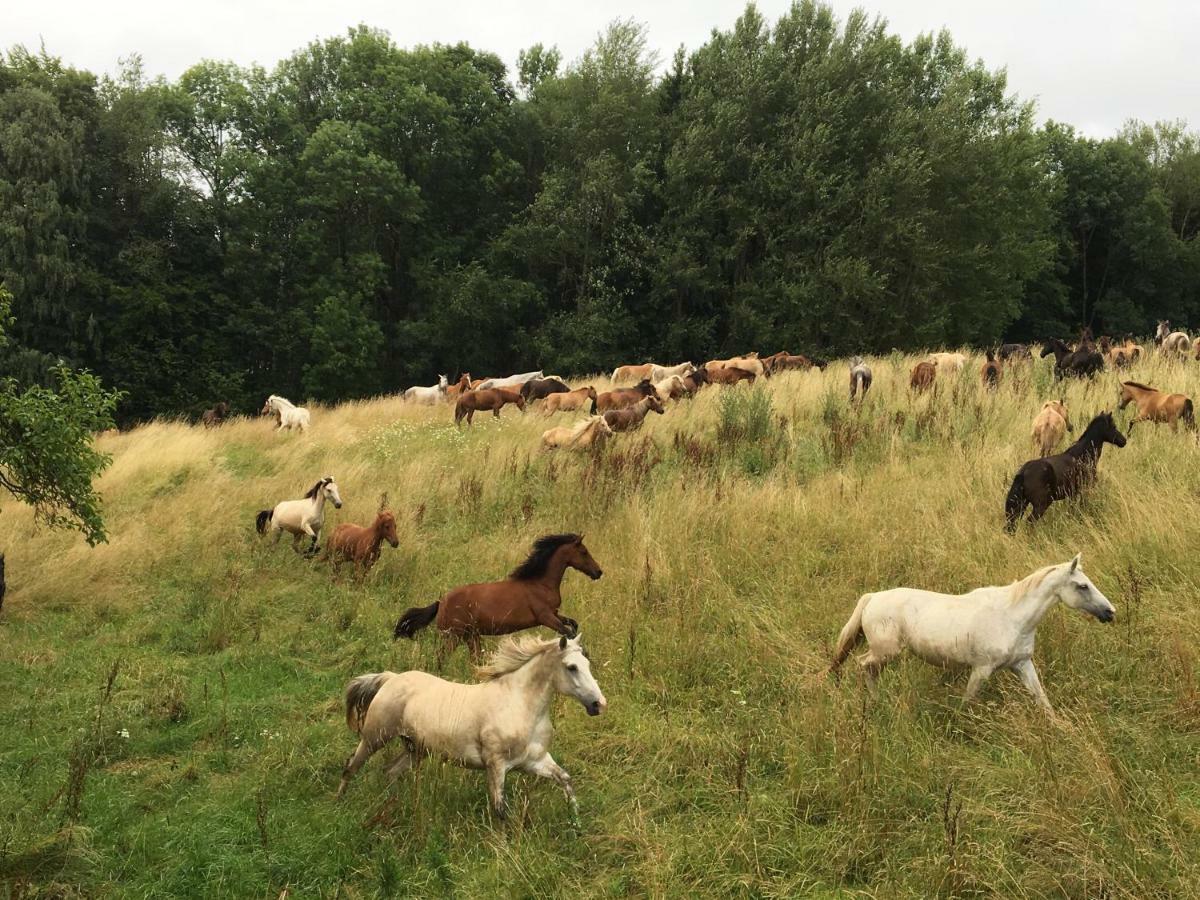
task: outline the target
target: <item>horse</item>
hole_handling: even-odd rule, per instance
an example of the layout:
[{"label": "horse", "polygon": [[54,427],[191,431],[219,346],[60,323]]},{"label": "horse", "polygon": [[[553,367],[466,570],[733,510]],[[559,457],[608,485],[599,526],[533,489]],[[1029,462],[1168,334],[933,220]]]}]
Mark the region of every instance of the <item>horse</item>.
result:
[{"label": "horse", "polygon": [[617,389],[601,393],[597,397],[593,409],[601,412],[628,407],[646,397],[654,395],[655,391],[653,384],[648,380],[644,379],[633,388]]},{"label": "horse", "polygon": [[918,363],[912,370],[910,374],[910,389],[916,393],[921,393],[935,386],[938,364],[934,361],[927,360]]},{"label": "horse", "polygon": [[1067,409],[1063,400],[1051,400],[1044,403],[1041,410],[1033,421],[1031,437],[1041,457],[1049,456],[1067,432],[1072,432],[1073,428],[1069,422]]},{"label": "horse", "polygon": [[463,393],[471,390],[471,377],[470,373],[463,373],[458,381],[454,384],[447,387],[445,394],[447,400],[454,400]]},{"label": "horse", "polygon": [[536,540],[526,560],[503,581],[465,585],[453,589],[431,605],[423,608],[412,607],[403,613],[394,629],[394,638],[415,638],[416,633],[433,622],[445,638],[439,658],[465,639],[473,657],[478,657],[480,635],[500,635],[541,626],[571,638],[578,632],[578,623],[560,615],[562,581],[567,568],[574,568],[596,581],[604,573],[589,553],[580,534],[566,533],[543,536]]},{"label": "horse", "polygon": [[654,382],[655,395],[661,401],[665,402],[683,397],[686,393],[683,377],[676,375]]},{"label": "horse", "polygon": [[379,558],[382,544],[385,540],[394,548],[399,547],[395,516],[390,510],[381,509],[370,526],[364,527],[349,523],[340,524],[335,528],[327,542],[323,558],[332,562],[336,571],[343,562],[352,562],[363,576],[372,568]]},{"label": "horse", "polygon": [[729,367],[708,370],[707,378],[709,384],[735,385],[742,381],[746,381],[753,386],[757,376],[753,372],[737,367]]},{"label": "horse", "polygon": [[515,769],[555,781],[565,792],[572,820],[578,820],[578,806],[570,775],[549,755],[553,731],[551,711],[556,693],[578,699],[590,717],[602,714],[608,703],[594,678],[579,636],[552,640],[506,638],[486,665],[476,671],[481,681],[475,685],[451,682],[422,671],[370,673],[350,680],[345,695],[347,725],[360,741],[345,765],[336,796],[342,797],[350,779],[373,754],[399,736],[406,749],[388,769],[390,778],[418,765],[425,755],[436,756],[469,768],[486,770],[492,809],[501,820],[508,815],[503,783],[508,772]]},{"label": "horse", "polygon": [[986,351],[986,358],[981,370],[981,379],[985,388],[993,391],[998,388],[1002,372],[1002,368],[1001,363],[997,360],[996,355],[991,349]]},{"label": "horse", "polygon": [[486,379],[477,386],[475,390],[485,390],[499,388],[517,388],[529,381],[545,377],[541,370],[531,372],[500,378],[492,378]]},{"label": "horse", "polygon": [[1028,345],[1020,343],[1006,343],[1000,345],[998,356],[1003,363],[1013,359],[1032,361],[1032,354]]},{"label": "horse", "polygon": [[696,368],[691,362],[684,362],[674,366],[666,367],[652,364],[649,373],[646,377],[654,383],[660,382],[675,376],[684,377]]},{"label": "horse", "polygon": [[228,418],[230,407],[227,402],[222,401],[218,403],[213,407],[204,411],[201,416],[201,422],[206,429],[220,426]]},{"label": "horse", "polygon": [[277,395],[269,395],[261,411],[261,415],[275,414],[278,423],[277,430],[290,430],[294,428],[306,433],[310,423],[310,414],[306,408],[296,406],[287,399]]},{"label": "horse", "polygon": [[1046,343],[1039,357],[1043,358],[1053,353],[1055,360],[1055,374],[1060,379],[1070,376],[1089,377],[1104,369],[1104,358],[1098,351],[1089,347],[1081,347],[1073,351],[1055,337]]},{"label": "horse", "polygon": [[652,362],[638,365],[622,365],[614,369],[610,380],[614,383],[625,381],[640,381],[650,379],[652,370],[656,367]]},{"label": "horse", "polygon": [[523,412],[526,406],[525,400],[518,391],[504,388],[483,389],[479,388],[462,394],[455,403],[455,423],[459,424],[465,416],[468,425],[473,424],[473,416],[476,411],[491,410],[495,418],[499,418],[501,409],[508,404],[514,404]]},{"label": "horse", "polygon": [[959,352],[936,352],[929,355],[929,361],[936,365],[938,374],[956,374],[962,371],[967,361],[966,354]]},{"label": "horse", "polygon": [[636,430],[640,428],[648,412],[652,411],[660,415],[664,414],[664,408],[657,396],[647,396],[637,403],[623,409],[609,410],[602,415],[612,432],[624,432]]},{"label": "horse", "polygon": [[943,667],[969,668],[970,672],[963,701],[970,702],[990,675],[1001,668],[1014,671],[1039,705],[1048,712],[1053,712],[1032,660],[1037,626],[1058,602],[1110,624],[1115,618],[1115,608],[1083,572],[1078,555],[1068,562],[1044,567],[1011,585],[982,587],[960,596],[902,587],[863,595],[841,631],[830,671],[835,674],[863,635],[870,649],[859,661],[873,687],[885,664],[907,649],[926,662]]},{"label": "horse", "polygon": [[865,398],[871,386],[873,377],[871,370],[864,362],[861,356],[854,356],[850,362],[850,401],[854,402],[857,397],[860,401]]},{"label": "horse", "polygon": [[551,377],[550,378],[536,379],[526,382],[521,386],[520,392],[528,404],[556,393],[568,393],[571,389],[559,379]]},{"label": "horse", "polygon": [[594,415],[573,427],[562,426],[550,429],[544,432],[541,439],[542,450],[559,449],[567,449],[578,450],[603,447],[613,432],[604,417]]},{"label": "horse", "polygon": [[682,379],[683,386],[685,391],[684,396],[691,399],[699,390],[703,386],[710,383],[708,372],[704,367],[699,367]]},{"label": "horse", "polygon": [[723,360],[713,360],[706,363],[705,367],[708,371],[711,378],[714,372],[732,369],[743,371],[755,377],[767,377],[768,375],[762,360],[757,357],[757,352],[744,356],[734,357]]},{"label": "horse", "polygon": [[1155,336],[1155,340],[1164,354],[1175,352],[1186,353],[1191,346],[1191,340],[1185,332],[1178,331],[1172,332],[1168,320],[1159,320]]},{"label": "horse", "polygon": [[778,361],[791,355],[785,349],[776,353],[766,357],[759,357],[763,365],[765,373],[773,374],[778,370],[777,365]]},{"label": "horse", "polygon": [[1005,501],[1006,531],[1013,532],[1027,505],[1032,505],[1031,523],[1039,520],[1053,502],[1074,496],[1095,480],[1103,444],[1110,443],[1119,448],[1126,446],[1126,439],[1117,428],[1110,413],[1104,412],[1097,415],[1089,424],[1079,439],[1062,453],[1028,461],[1016,473]]},{"label": "horse", "polygon": [[1123,410],[1130,402],[1135,402],[1138,412],[1127,427],[1130,435],[1133,427],[1138,421],[1164,422],[1169,424],[1173,432],[1178,432],[1178,422],[1181,418],[1189,429],[1196,428],[1193,403],[1187,396],[1178,393],[1169,394],[1137,382],[1127,381],[1121,383],[1118,408]]},{"label": "horse", "polygon": [[432,405],[445,399],[449,385],[447,375],[439,375],[439,383],[435,386],[429,387],[417,386],[411,387],[404,391],[402,396],[404,400],[427,405]]},{"label": "horse", "polygon": [[563,393],[552,394],[546,397],[542,405],[542,411],[545,416],[558,411],[575,411],[581,409],[590,401],[591,405],[591,414],[595,415],[597,408],[597,391],[591,385]]},{"label": "horse", "polygon": [[259,534],[266,534],[269,530],[277,544],[284,530],[293,535],[293,549],[297,550],[301,537],[306,535],[311,538],[311,544],[307,552],[311,555],[316,549],[319,534],[323,525],[325,505],[327,500],[340,509],[342,505],[340,494],[332,476],[324,476],[301,499],[280,502],[272,509],[259,511],[256,517],[256,528]]},{"label": "horse", "polygon": [[806,371],[812,369],[816,364],[813,360],[802,354],[796,355],[784,354],[773,357],[771,368],[772,373],[790,370],[801,370]]}]

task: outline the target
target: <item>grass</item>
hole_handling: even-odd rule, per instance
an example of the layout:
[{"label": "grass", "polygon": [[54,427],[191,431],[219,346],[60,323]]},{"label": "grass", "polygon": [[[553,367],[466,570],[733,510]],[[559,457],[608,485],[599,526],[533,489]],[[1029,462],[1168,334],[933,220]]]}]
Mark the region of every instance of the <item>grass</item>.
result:
[{"label": "grass", "polygon": [[[310,435],[273,434],[266,420],[237,421],[215,432],[163,421],[101,442],[116,460],[101,482],[113,540],[93,551],[70,535],[35,530],[27,510],[9,500],[0,521],[11,586],[0,622],[0,896],[294,896],[1183,897],[1200,895],[1200,631],[1194,609],[1200,570],[1200,472],[1195,435],[1140,424],[1124,450],[1106,449],[1097,486],[1080,502],[1056,505],[1038,528],[1003,534],[1003,498],[1015,468],[1031,454],[1030,423],[1050,387],[1047,363],[989,395],[979,389],[978,359],[931,397],[911,399],[905,386],[911,358],[872,360],[876,384],[861,410],[847,406],[845,365],[704,393],[614,440],[603,456],[539,454],[543,417],[514,411],[456,430],[448,411],[385,399],[314,410]],[[435,762],[389,786],[376,758],[339,803],[332,795],[353,740],[343,722],[340,691],[355,673],[432,667],[435,638],[393,643],[390,631],[399,612],[461,583],[503,576],[541,533],[579,530],[607,574],[598,583],[568,572],[563,611],[579,620],[611,710],[596,720],[562,701],[553,752],[575,778],[584,824],[574,833],[556,786],[511,776],[509,822],[490,819],[482,775]],[[833,641],[861,592],[902,584],[952,591],[1009,581],[1076,553],[1119,612],[1110,627],[1060,609],[1041,626],[1036,661],[1059,718],[1042,717],[1011,675],[994,676],[976,705],[961,707],[964,678],[910,660],[888,670],[872,699],[852,667],[839,684],[824,675]],[[324,473],[336,475],[346,505],[331,520],[368,522],[385,491],[398,516],[401,542],[362,585],[257,539],[254,512],[300,493]],[[1077,430],[1118,394],[1113,375],[1062,388]],[[1198,396],[1200,373],[1193,364],[1148,359],[1130,377]],[[469,678],[466,658],[456,657],[448,676]]]}]

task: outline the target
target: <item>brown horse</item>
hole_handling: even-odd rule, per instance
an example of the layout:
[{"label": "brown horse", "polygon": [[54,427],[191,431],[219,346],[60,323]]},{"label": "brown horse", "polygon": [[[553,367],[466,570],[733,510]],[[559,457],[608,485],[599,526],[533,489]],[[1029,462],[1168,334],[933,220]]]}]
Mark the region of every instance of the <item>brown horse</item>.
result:
[{"label": "brown horse", "polygon": [[995,353],[990,349],[986,351],[986,359],[981,369],[981,379],[985,388],[993,391],[998,388],[1002,372],[1002,366]]},{"label": "brown horse", "polygon": [[773,374],[778,371],[777,364],[780,360],[791,357],[787,350],[783,350],[769,356],[761,358],[765,373]]},{"label": "brown horse", "polygon": [[793,370],[799,370],[806,371],[812,369],[815,364],[813,360],[802,354],[795,355],[783,354],[773,358],[774,360],[771,371],[775,372]]},{"label": "brown horse", "polygon": [[599,394],[593,408],[601,412],[629,407],[647,397],[655,395],[655,388],[648,379],[644,379],[633,388],[617,389]]},{"label": "brown horse", "polygon": [[933,387],[935,383],[937,374],[937,363],[930,361],[922,361],[913,368],[910,375],[910,389],[917,393],[921,393]]},{"label": "brown horse", "polygon": [[623,432],[636,430],[640,428],[648,412],[652,411],[660,415],[664,413],[664,408],[661,401],[655,396],[648,396],[632,406],[605,412],[603,417],[613,432]]},{"label": "brown horse", "polygon": [[461,375],[457,383],[448,387],[446,391],[446,396],[448,400],[452,400],[471,389],[472,382],[470,372]]},{"label": "brown horse", "polygon": [[1122,382],[1118,409],[1124,409],[1131,401],[1137,405],[1138,413],[1129,424],[1128,433],[1132,432],[1133,425],[1140,421],[1163,422],[1169,424],[1173,432],[1177,432],[1180,418],[1191,429],[1195,428],[1193,402],[1183,394],[1169,394],[1137,382]]},{"label": "brown horse", "polygon": [[563,393],[557,393],[547,396],[542,405],[543,414],[548,415],[560,411],[576,411],[582,409],[590,401],[592,414],[596,414],[597,392],[591,385]]},{"label": "brown horse", "polygon": [[382,509],[370,526],[364,527],[349,523],[340,524],[335,528],[327,542],[322,559],[332,560],[336,571],[345,562],[353,563],[360,574],[365,575],[379,559],[382,542],[386,540],[393,548],[398,547],[395,516],[390,510]]},{"label": "brown horse", "polygon": [[728,367],[724,368],[709,369],[707,374],[709,384],[734,385],[744,380],[752,385],[756,379],[756,374],[741,368]]},{"label": "brown horse", "polygon": [[538,379],[532,379],[520,386],[520,392],[527,402],[531,403],[555,394],[570,392],[570,387],[557,378],[553,377]]},{"label": "brown horse", "polygon": [[395,627],[394,638],[414,638],[416,633],[436,620],[436,627],[447,639],[442,649],[443,654],[465,640],[473,656],[479,655],[481,635],[501,635],[542,625],[570,638],[578,632],[578,622],[558,614],[561,603],[561,584],[567,568],[575,568],[595,580],[604,574],[584,545],[582,535],[569,533],[543,536],[536,541],[527,559],[502,581],[456,587],[430,606],[406,610]]},{"label": "brown horse", "polygon": [[225,421],[229,414],[230,408],[228,403],[224,402],[219,402],[214,407],[207,410],[201,415],[201,421],[205,428],[219,427]]},{"label": "brown horse", "polygon": [[690,398],[694,396],[699,390],[703,386],[710,383],[708,371],[703,367],[698,367],[682,379],[684,388],[684,396]]},{"label": "brown horse", "polygon": [[455,421],[457,425],[465,417],[468,425],[472,424],[474,411],[491,410],[497,419],[500,415],[500,410],[507,404],[515,404],[519,410],[524,411],[526,404],[519,391],[505,388],[492,388],[483,390],[473,390],[465,393],[457,399],[455,410]]}]

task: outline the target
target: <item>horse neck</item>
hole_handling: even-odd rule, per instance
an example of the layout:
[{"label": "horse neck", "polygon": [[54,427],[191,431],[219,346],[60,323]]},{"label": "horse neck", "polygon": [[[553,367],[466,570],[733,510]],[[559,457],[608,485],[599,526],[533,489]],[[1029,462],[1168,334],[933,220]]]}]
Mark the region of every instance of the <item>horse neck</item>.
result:
[{"label": "horse neck", "polygon": [[319,517],[323,516],[323,509],[326,499],[323,486],[317,493],[315,497],[311,498],[312,508],[314,516]]},{"label": "horse neck", "polygon": [[1104,438],[1086,431],[1079,440],[1066,451],[1076,457],[1091,458],[1098,462],[1101,455],[1104,442]]},{"label": "horse neck", "polygon": [[556,591],[559,589],[567,568],[566,555],[563,548],[559,548],[552,556],[547,564],[545,573],[535,581],[542,583]]},{"label": "horse neck", "polygon": [[529,710],[535,720],[547,717],[556,691],[550,667],[557,660],[557,655],[552,649],[541,653],[535,658],[508,676],[512,688],[527,697],[529,701]]},{"label": "horse neck", "polygon": [[1054,590],[1048,590],[1048,579],[1016,602],[1015,606],[1018,611],[1019,626],[1024,631],[1032,631],[1036,629],[1044,617],[1059,601],[1058,592]]}]

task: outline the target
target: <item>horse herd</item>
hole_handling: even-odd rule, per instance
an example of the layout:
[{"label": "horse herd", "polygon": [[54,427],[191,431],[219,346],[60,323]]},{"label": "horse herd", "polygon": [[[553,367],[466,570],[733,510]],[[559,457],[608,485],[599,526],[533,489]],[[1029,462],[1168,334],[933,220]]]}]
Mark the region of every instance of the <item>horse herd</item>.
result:
[{"label": "horse herd", "polygon": [[[498,816],[505,815],[504,782],[508,771],[519,770],[557,782],[576,813],[571,776],[548,755],[553,729],[549,714],[555,693],[575,697],[593,717],[608,707],[591,669],[576,620],[562,614],[562,584],[568,568],[598,580],[604,573],[577,533],[539,537],[524,561],[502,580],[456,587],[428,606],[406,609],[395,625],[392,638],[412,639],[432,624],[441,635],[436,665],[440,671],[447,654],[465,642],[473,661],[482,655],[481,638],[544,627],[556,633],[555,640],[506,637],[479,671],[480,684],[459,684],[422,671],[369,673],[352,679],[345,692],[347,724],[360,740],[345,766],[338,793],[373,754],[399,737],[404,749],[388,771],[394,776],[432,754],[486,772],[491,805]],[[1037,623],[1059,602],[1110,623],[1116,609],[1083,572],[1078,555],[1068,562],[1047,566],[1009,585],[980,588],[960,596],[900,587],[861,596],[837,639],[830,670],[834,675],[862,638],[869,647],[859,662],[872,688],[883,666],[906,650],[935,665],[965,667],[970,671],[964,699],[970,700],[995,670],[1013,670],[1040,706],[1052,710],[1032,660]],[[825,368],[825,361],[780,352],[767,358],[752,354],[704,363],[622,365],[613,371],[609,391],[588,385],[572,389],[563,379],[538,372],[474,381],[467,372],[452,385],[444,375],[435,386],[408,388],[403,400],[421,404],[453,403],[455,422],[470,425],[475,412],[539,408],[546,417],[562,412],[586,412],[581,422],[547,429],[540,440],[544,450],[599,448],[615,432],[635,430],[650,413],[663,414],[668,403],[688,399],[708,384],[737,385],[791,369]],[[1030,436],[1039,455],[1019,467],[1005,499],[1005,526],[1011,532],[1029,507],[1036,522],[1054,501],[1073,496],[1094,481],[1104,444],[1127,445],[1110,412],[1097,413],[1065,452],[1052,452],[1073,428],[1063,400],[1046,400],[1033,422]],[[284,501],[256,515],[259,534],[292,535],[295,550],[308,537],[307,553],[316,554],[327,503],[343,504],[333,477],[324,476],[300,499]],[[1092,340],[1086,332],[1073,349],[1054,339],[1043,346],[1039,356],[1054,355],[1058,377],[1090,377],[1137,360],[1143,349],[1133,341]],[[323,556],[336,566],[349,561],[364,573],[378,560],[382,542],[397,547],[396,523],[384,500],[371,526],[339,525],[327,541]],[[1135,403],[1138,420],[1195,426],[1192,400],[1126,380],[1120,384],[1119,409]],[[1033,364],[1034,347],[1006,343],[987,352],[979,374],[985,389],[996,390],[1012,367]],[[913,393],[936,391],[939,378],[962,372],[969,358],[963,353],[943,352],[916,363],[908,380]],[[274,394],[262,406],[282,430],[309,428],[310,412]],[[849,361],[850,401],[860,403],[873,386],[872,369],[857,355]],[[1163,353],[1181,353],[1179,335],[1161,322],[1157,341]],[[206,413],[205,426],[220,424],[228,409],[210,421]]]}]

